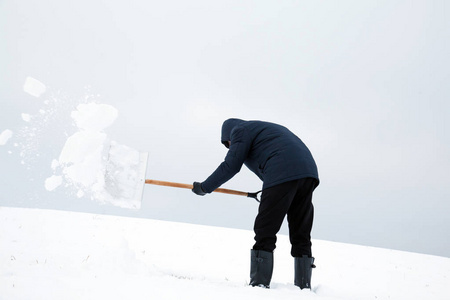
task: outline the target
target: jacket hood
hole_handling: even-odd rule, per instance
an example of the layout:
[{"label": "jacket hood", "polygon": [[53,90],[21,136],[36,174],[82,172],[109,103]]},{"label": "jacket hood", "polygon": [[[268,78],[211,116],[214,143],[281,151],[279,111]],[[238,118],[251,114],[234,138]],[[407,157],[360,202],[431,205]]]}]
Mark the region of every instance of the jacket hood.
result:
[{"label": "jacket hood", "polygon": [[228,144],[227,142],[231,140],[231,133],[234,128],[235,127],[245,122],[244,120],[233,118],[227,120],[223,123],[222,128],[221,142],[228,148]]}]

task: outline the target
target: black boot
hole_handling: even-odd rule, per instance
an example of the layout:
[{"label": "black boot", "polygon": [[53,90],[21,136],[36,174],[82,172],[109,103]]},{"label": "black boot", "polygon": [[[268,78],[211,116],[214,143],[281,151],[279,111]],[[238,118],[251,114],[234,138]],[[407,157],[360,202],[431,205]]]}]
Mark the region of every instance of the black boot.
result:
[{"label": "black boot", "polygon": [[273,253],[271,252],[260,250],[255,250],[251,249],[251,260],[250,281],[250,285],[254,286],[258,286],[262,287],[269,288],[273,270]]},{"label": "black boot", "polygon": [[307,289],[311,289],[311,281],[312,269],[315,268],[314,262],[314,258],[313,257],[309,257],[306,255],[301,256],[303,257],[295,257],[295,273],[294,284],[302,289],[307,288]]}]

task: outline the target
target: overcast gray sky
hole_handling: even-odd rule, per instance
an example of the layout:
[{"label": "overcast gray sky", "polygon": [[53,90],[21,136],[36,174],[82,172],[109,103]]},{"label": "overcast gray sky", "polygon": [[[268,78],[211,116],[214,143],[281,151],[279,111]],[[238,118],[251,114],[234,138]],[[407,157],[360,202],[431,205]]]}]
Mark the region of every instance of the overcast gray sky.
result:
[{"label": "overcast gray sky", "polygon": [[[0,205],[51,208],[116,214],[248,229],[252,229],[258,203],[237,196],[221,195],[196,196],[187,190],[152,186],[145,187],[143,206],[138,212],[100,205],[87,199],[80,199],[62,189],[50,193],[44,189],[44,179],[51,175],[51,160],[57,157],[68,135],[74,133],[70,113],[79,101],[89,95],[118,108],[120,117],[106,133],[118,142],[149,153],[147,178],[189,183],[204,180],[224,158],[226,150],[220,143],[220,128],[223,121],[230,117],[271,121],[285,125],[299,136],[310,148],[318,164],[321,183],[314,197],[316,211],[313,238],[391,248],[446,256],[450,256],[450,240],[447,232],[450,227],[450,152],[449,115],[450,110],[449,59],[450,48],[449,3],[445,1],[106,1],[95,0],[61,1],[1,0],[0,5],[0,132],[9,128],[15,134],[9,143],[0,147],[1,184]],[[37,115],[49,100],[54,111],[51,121],[43,123],[37,133],[30,137],[21,113]],[[245,168],[223,187],[257,192],[261,186],[260,180]],[[22,87],[28,75],[43,82],[49,89],[40,99],[25,94]]]}]

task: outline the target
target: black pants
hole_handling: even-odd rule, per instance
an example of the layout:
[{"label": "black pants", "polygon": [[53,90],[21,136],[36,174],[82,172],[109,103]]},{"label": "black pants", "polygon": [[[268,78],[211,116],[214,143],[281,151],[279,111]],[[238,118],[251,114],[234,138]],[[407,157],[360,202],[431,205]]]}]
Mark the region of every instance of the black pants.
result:
[{"label": "black pants", "polygon": [[287,215],[290,241],[292,246],[290,254],[294,257],[300,257],[304,255],[312,256],[311,247],[311,237],[310,235],[313,223],[314,209],[312,202],[312,194],[318,183],[317,179],[311,178],[305,178],[297,180],[291,181],[274,186],[263,190],[257,217],[254,224],[255,240],[256,242],[252,249],[258,250],[262,250],[271,252],[275,249],[276,235],[280,229],[285,216]]}]

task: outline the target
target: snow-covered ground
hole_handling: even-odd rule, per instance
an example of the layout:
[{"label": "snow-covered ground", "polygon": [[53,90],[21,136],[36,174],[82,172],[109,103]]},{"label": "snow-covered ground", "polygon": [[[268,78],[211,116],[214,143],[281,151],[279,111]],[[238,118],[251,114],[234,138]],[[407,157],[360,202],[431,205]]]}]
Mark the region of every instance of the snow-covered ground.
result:
[{"label": "snow-covered ground", "polygon": [[275,266],[271,290],[248,287],[250,249],[253,241],[253,233],[249,231],[151,220],[47,210],[0,207],[0,300],[19,299],[217,299],[387,299],[450,299],[450,258],[441,257],[315,240],[313,247],[317,267],[313,272],[312,291],[300,290],[293,285],[293,259],[289,254],[289,242],[287,236],[280,236],[275,254]]}]

